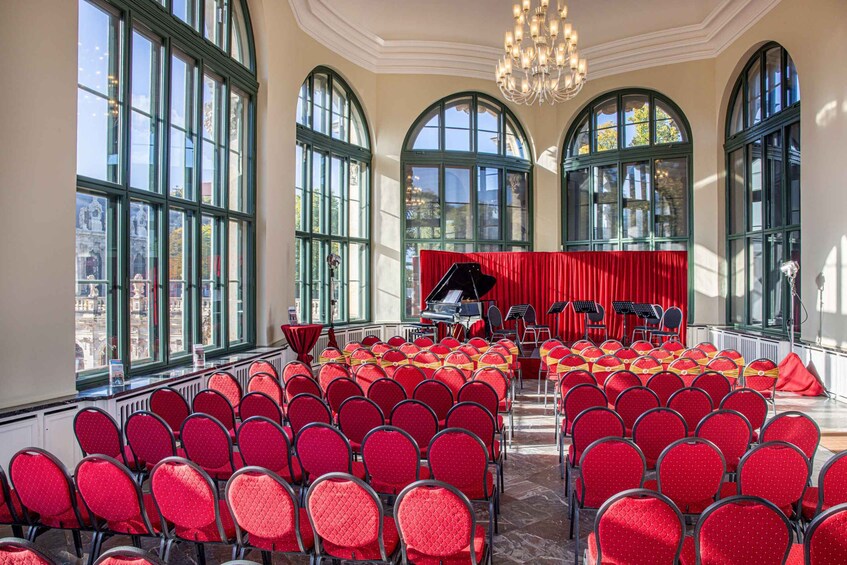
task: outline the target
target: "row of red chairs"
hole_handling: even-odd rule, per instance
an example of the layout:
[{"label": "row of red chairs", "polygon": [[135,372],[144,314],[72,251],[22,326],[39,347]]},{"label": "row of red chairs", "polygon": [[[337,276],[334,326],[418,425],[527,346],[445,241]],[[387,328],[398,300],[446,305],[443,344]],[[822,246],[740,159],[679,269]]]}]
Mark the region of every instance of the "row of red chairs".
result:
[{"label": "row of red chairs", "polygon": [[[0,538],[0,563],[11,565],[59,565],[65,562],[56,558],[30,541],[19,538]],[[106,551],[95,561],[93,565],[164,565],[163,561],[157,556],[135,547],[129,546],[121,546]],[[235,565],[234,561],[223,565]]]}]

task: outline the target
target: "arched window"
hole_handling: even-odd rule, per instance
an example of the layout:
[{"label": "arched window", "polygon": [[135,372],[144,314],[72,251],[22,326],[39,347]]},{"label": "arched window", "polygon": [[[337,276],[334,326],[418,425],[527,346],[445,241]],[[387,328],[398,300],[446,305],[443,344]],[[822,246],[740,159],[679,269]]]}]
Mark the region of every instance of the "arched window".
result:
[{"label": "arched window", "polygon": [[587,105],[571,126],[563,150],[563,200],[564,206],[563,239],[567,251],[608,250],[688,250],[691,234],[690,220],[692,143],[687,121],[679,108],[664,96],[649,90],[625,90],[602,95]]},{"label": "arched window", "polygon": [[[790,301],[787,282],[780,272],[781,264],[789,260],[800,261],[800,169],[801,165],[800,134],[800,88],[796,69],[788,52],[776,43],[762,46],[751,58],[738,77],[727,112],[725,152],[727,172],[726,196],[727,208],[726,232],[729,282],[728,319],[731,324],[787,335]],[[794,331],[799,331],[799,321],[795,320]]]},{"label": "arched window", "polygon": [[[312,72],[302,84],[297,106],[297,127],[295,201],[296,248],[295,253],[295,301],[300,319],[307,322],[328,323],[331,309],[333,321],[339,323],[368,321],[369,317],[370,223],[370,184],[371,156],[369,132],[361,106],[352,90],[338,74],[326,67],[319,67]],[[338,269],[331,269],[327,262],[329,254],[340,256],[341,261]]]},{"label": "arched window", "polygon": [[460,93],[441,100],[424,111],[413,124],[406,137],[402,156],[403,184],[403,249],[405,265],[403,278],[404,318],[411,319],[420,314],[419,251],[427,249],[455,251],[527,251],[532,247],[531,213],[532,158],[526,136],[516,117],[500,101],[480,93]]},{"label": "arched window", "polygon": [[77,238],[78,265],[96,247],[102,255],[95,275],[87,268],[77,273],[76,342],[102,345],[83,348],[85,357],[77,366],[81,386],[104,380],[109,359],[121,359],[130,373],[190,361],[193,345],[202,344],[210,357],[244,349],[255,344],[253,277],[254,270],[255,182],[255,98],[258,90],[252,34],[246,0],[79,0],[78,41]]}]

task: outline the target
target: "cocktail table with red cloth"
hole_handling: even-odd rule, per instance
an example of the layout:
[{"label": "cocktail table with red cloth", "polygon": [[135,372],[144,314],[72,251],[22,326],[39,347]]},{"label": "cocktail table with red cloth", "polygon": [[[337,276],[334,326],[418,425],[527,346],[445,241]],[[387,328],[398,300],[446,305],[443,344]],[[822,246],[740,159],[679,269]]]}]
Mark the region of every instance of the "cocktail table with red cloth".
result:
[{"label": "cocktail table with red cloth", "polygon": [[323,326],[319,324],[315,324],[294,325],[282,324],[281,328],[292,350],[298,354],[297,360],[310,364],[314,356],[310,354],[316,343],[322,331]]}]

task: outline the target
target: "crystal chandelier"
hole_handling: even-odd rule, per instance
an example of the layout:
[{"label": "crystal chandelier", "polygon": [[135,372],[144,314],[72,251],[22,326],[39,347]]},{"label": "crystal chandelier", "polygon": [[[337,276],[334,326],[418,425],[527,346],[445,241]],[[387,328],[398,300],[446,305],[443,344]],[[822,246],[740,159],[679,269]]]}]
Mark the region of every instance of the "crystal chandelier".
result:
[{"label": "crystal chandelier", "polygon": [[498,61],[496,68],[496,81],[504,97],[508,100],[519,104],[550,103],[562,102],[573,98],[582,88],[586,79],[587,63],[585,59],[580,59],[577,48],[578,35],[572,24],[567,22],[567,6],[562,5],[555,10],[550,11],[550,0],[540,0],[540,5],[531,12],[531,0],[522,0],[522,4],[513,5],[514,29],[505,33],[505,56]]}]

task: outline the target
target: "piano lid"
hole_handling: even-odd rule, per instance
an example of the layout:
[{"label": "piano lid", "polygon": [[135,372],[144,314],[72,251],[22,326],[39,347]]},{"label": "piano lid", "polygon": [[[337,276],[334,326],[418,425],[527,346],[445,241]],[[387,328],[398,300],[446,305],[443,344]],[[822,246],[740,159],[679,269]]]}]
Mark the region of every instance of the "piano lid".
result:
[{"label": "piano lid", "polygon": [[495,277],[483,274],[479,263],[454,263],[446,273],[435,286],[426,298],[426,302],[442,302],[450,290],[462,290],[461,300],[479,300],[493,288],[497,281]]}]

